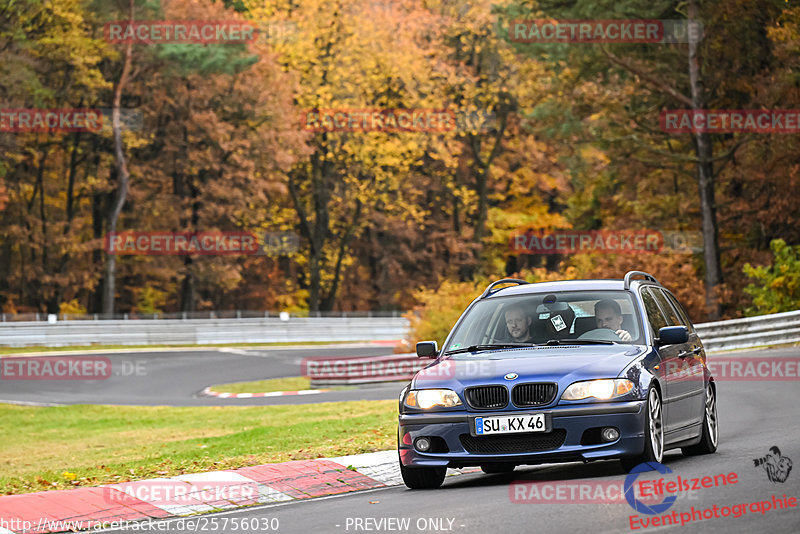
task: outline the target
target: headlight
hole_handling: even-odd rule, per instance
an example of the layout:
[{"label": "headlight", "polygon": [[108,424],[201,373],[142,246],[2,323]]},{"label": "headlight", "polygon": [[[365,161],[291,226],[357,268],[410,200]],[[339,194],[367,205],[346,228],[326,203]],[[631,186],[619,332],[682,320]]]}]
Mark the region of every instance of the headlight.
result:
[{"label": "headlight", "polygon": [[427,409],[438,406],[445,407],[451,407],[458,406],[462,404],[459,397],[454,391],[447,389],[428,389],[424,390],[413,390],[409,391],[406,397],[405,404],[410,407],[416,408]]},{"label": "headlight", "polygon": [[566,389],[561,398],[564,400],[579,400],[593,397],[602,400],[607,400],[613,398],[622,396],[630,392],[634,387],[633,382],[627,379],[601,379],[578,382],[572,384]]}]

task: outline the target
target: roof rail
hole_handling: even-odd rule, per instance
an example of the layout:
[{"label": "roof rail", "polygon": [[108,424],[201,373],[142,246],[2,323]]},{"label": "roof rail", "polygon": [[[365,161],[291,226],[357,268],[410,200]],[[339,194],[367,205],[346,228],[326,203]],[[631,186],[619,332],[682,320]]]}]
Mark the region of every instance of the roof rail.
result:
[{"label": "roof rail", "polygon": [[527,281],[519,279],[506,278],[494,282],[489,285],[481,296],[480,298],[484,298],[500,290],[492,291],[498,285],[509,283],[514,283],[519,285],[530,284]]},{"label": "roof rail", "polygon": [[653,276],[648,273],[641,271],[630,271],[625,274],[624,281],[624,289],[626,290],[630,289],[631,282],[634,276],[643,276],[646,281],[653,282],[660,285],[660,283]]}]

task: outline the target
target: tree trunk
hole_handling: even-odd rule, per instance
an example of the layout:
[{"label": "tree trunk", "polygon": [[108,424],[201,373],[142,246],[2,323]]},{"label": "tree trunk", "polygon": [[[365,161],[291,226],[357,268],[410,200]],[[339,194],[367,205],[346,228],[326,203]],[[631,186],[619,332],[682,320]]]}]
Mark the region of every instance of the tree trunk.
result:
[{"label": "tree trunk", "polygon": [[344,256],[347,249],[347,245],[354,230],[359,223],[362,205],[361,201],[357,198],[354,212],[352,220],[340,243],[336,265],[334,269],[334,274],[330,289],[321,304],[321,311],[332,311],[334,306],[335,299],[341,277],[341,272]]},{"label": "tree trunk", "polygon": [[[103,234],[104,214],[106,210],[107,201],[108,197],[106,193],[94,192],[92,195],[92,225],[93,237],[96,242],[102,242]],[[102,312],[105,281],[104,275],[101,275],[92,295],[91,299],[90,312],[95,313]],[[97,266],[103,264],[103,249],[96,247],[92,251],[92,264]],[[99,155],[97,161],[96,168],[99,168]]]},{"label": "tree trunk", "polygon": [[[191,255],[185,255],[184,261],[185,272],[181,288],[181,311],[190,312],[196,311],[197,292],[196,289],[196,278],[194,275],[194,266],[195,262]],[[191,206],[190,227],[191,231],[196,232],[199,225],[199,191],[192,177],[190,177],[187,184],[191,201]]]},{"label": "tree trunk", "polygon": [[488,185],[491,178],[490,169],[491,165],[501,152],[502,148],[502,140],[507,124],[507,113],[503,113],[499,118],[500,122],[496,132],[489,137],[493,142],[492,148],[484,161],[481,157],[482,138],[478,135],[468,134],[465,140],[466,146],[470,148],[474,159],[475,189],[478,203],[476,215],[473,224],[473,240],[475,247],[473,254],[474,262],[461,276],[462,280],[471,279],[475,274],[482,262],[483,240],[486,233],[486,225],[488,217]]},{"label": "tree trunk", "polygon": [[[293,175],[289,175],[288,186],[294,206],[300,220],[300,230],[302,234],[309,242],[309,275],[308,280],[309,288],[309,311],[319,311],[322,299],[321,293],[321,270],[324,264],[324,245],[330,234],[330,212],[329,207],[330,195],[328,185],[331,179],[332,163],[328,161],[321,161],[318,152],[311,157],[311,169],[309,174],[311,193],[311,208],[314,214],[314,221],[310,220]],[[324,135],[322,146],[326,146]]]},{"label": "tree trunk", "polygon": [[[116,232],[118,218],[126,201],[129,185],[129,174],[123,148],[120,120],[121,97],[129,76],[132,60],[132,44],[130,41],[126,47],[123,68],[119,82],[115,88],[112,112],[112,126],[115,148],[115,161],[118,181],[116,198],[109,217],[107,231],[111,233]],[[103,291],[103,312],[110,315],[114,313],[115,297],[115,281],[116,255],[109,253],[107,257],[106,270]],[[134,0],[130,0],[129,7],[129,20],[134,20]]]},{"label": "tree trunk", "polygon": [[[711,321],[721,316],[721,308],[716,296],[716,289],[722,282],[716,213],[714,176],[713,169],[713,147],[708,133],[698,132],[694,137],[696,153],[698,158],[697,171],[697,178],[700,196],[702,219],[702,230],[704,241],[705,285],[705,300]],[[693,38],[690,31],[689,46],[689,72],[692,107],[694,111],[705,109],[705,102],[699,62],[697,55],[699,39]],[[697,0],[690,0],[688,6],[688,22],[691,27],[697,16]]]},{"label": "tree trunk", "polygon": [[[70,159],[68,171],[66,199],[65,200],[66,222],[62,235],[68,236],[74,216],[74,191],[78,165],[77,153],[80,142],[80,132],[75,132],[72,138],[72,145],[70,153]],[[64,275],[67,271],[70,255],[68,248],[62,253],[57,271],[58,275]],[[56,310],[62,301],[64,296],[64,288],[63,284],[58,284],[53,299]]]}]

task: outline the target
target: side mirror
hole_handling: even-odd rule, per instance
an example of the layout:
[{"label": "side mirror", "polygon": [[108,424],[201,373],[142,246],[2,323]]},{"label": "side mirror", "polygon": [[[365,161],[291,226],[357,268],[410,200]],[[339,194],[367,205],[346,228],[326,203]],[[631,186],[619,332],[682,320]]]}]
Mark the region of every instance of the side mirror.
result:
[{"label": "side mirror", "polygon": [[438,354],[438,345],[436,341],[424,341],[416,343],[416,353],[419,358],[436,358]]},{"label": "side mirror", "polygon": [[659,330],[658,345],[665,345],[680,344],[688,342],[689,336],[687,327],[683,326],[673,326],[669,327],[664,327]]}]

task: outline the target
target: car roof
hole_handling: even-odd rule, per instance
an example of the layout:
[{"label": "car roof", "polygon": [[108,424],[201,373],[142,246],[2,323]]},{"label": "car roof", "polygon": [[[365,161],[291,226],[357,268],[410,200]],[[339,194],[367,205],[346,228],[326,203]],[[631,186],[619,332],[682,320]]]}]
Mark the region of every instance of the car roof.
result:
[{"label": "car roof", "polygon": [[[598,279],[596,280],[567,280],[524,284],[502,288],[493,292],[484,298],[490,298],[539,293],[545,292],[593,290],[625,290],[623,279]],[[650,281],[637,279],[631,282],[631,290],[640,285],[650,285],[660,287],[660,284],[656,284]]]}]

